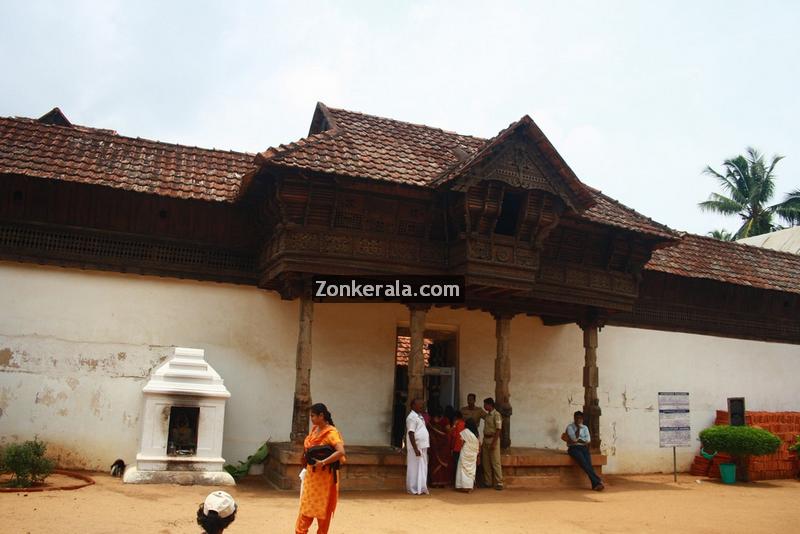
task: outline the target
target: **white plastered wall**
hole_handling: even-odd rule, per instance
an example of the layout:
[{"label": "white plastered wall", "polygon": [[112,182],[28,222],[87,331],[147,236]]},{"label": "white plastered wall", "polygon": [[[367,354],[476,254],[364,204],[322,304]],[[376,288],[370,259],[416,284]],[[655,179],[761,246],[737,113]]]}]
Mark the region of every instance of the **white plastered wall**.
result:
[{"label": "white plastered wall", "polygon": [[[264,440],[286,441],[290,430],[299,311],[297,301],[283,301],[275,294],[252,287],[35,266],[0,261],[0,443],[41,436],[66,466],[105,468],[117,457],[133,459],[140,439],[141,390],[150,374],[176,346],[204,348],[208,362],[220,373],[232,395],[226,410],[223,456],[229,461],[242,460]],[[608,472],[647,472],[672,470],[671,450],[658,448],[657,391],[690,391],[693,435],[713,421],[715,409],[723,409],[728,396],[746,396],[749,410],[800,410],[800,400],[794,380],[800,370],[800,346],[757,342],[606,326],[599,334],[598,356],[603,450],[609,455]],[[312,400],[326,403],[348,444],[387,445],[390,436],[396,326],[408,323],[408,310],[399,304],[316,304],[313,325]],[[561,448],[559,437],[574,410],[583,406],[582,370],[583,362],[582,332],[576,325],[545,327],[537,317],[517,316],[511,324],[512,391],[512,438],[514,445]],[[481,399],[494,393],[495,322],[484,312],[435,308],[428,313],[428,327],[458,331],[460,398],[473,391]],[[687,469],[696,448],[679,450],[679,468]]]},{"label": "white plastered wall", "polygon": [[[603,452],[608,455],[607,472],[620,473],[672,471],[672,449],[659,449],[657,392],[662,391],[689,391],[690,397],[693,447],[678,449],[678,469],[687,471],[699,448],[698,432],[712,424],[718,409],[726,409],[727,397],[745,397],[748,409],[768,411],[800,411],[800,399],[796,379],[800,370],[800,346],[618,327],[605,327],[598,335],[599,398],[602,411],[600,432]],[[511,349],[512,441],[514,445],[562,449],[560,435],[572,418],[572,413],[583,406],[582,370],[584,359],[582,331],[575,325],[545,327],[537,317],[516,316],[511,325]],[[461,331],[461,396],[463,402],[467,393],[475,392],[480,399],[493,393],[494,323],[488,315],[482,314],[488,319],[472,326],[480,332],[478,340],[464,327]]]},{"label": "white plastered wall", "polygon": [[252,287],[35,266],[0,261],[0,442],[41,437],[64,466],[105,468],[117,458],[134,459],[141,433],[142,389],[150,373],[178,346],[204,348],[207,361],[220,373],[232,395],[227,405],[223,451],[230,461],[247,457],[267,438],[286,439],[291,418],[298,305]]}]

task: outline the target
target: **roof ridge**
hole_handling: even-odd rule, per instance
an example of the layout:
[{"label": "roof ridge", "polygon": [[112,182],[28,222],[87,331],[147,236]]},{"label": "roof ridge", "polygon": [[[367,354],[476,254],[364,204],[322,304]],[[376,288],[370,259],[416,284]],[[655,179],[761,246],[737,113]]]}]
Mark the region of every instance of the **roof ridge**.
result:
[{"label": "roof ridge", "polygon": [[335,108],[328,106],[325,107],[332,112],[342,112],[380,120],[388,121],[410,126],[432,130],[447,134],[474,139],[478,141],[488,141],[489,139],[468,134],[464,134],[441,128],[420,123],[415,123],[387,117],[356,111],[340,108]]},{"label": "roof ridge", "polygon": [[104,132],[109,134],[118,135],[117,131],[112,129],[100,128],[70,123],[70,125],[59,124],[51,122],[44,122],[39,119],[29,117],[15,116],[10,116],[8,117],[0,117],[0,120],[6,120],[17,121],[36,126],[61,128],[70,131],[97,131]]},{"label": "roof ridge", "polygon": [[56,128],[63,129],[65,133],[78,134],[82,134],[105,135],[133,141],[141,141],[158,145],[167,146],[211,152],[219,154],[230,154],[254,157],[255,153],[237,151],[229,149],[227,150],[223,149],[202,147],[181,144],[140,137],[136,137],[120,134],[115,130],[79,125],[74,125],[70,127],[59,125],[39,122],[38,120],[27,117],[0,117],[0,121],[4,121],[18,122],[39,128]]},{"label": "roof ridge", "polygon": [[685,232],[685,235],[713,242],[724,246],[733,245],[741,247],[746,247],[755,252],[756,251],[772,255],[779,255],[784,256],[795,261],[800,261],[800,254],[779,250],[769,248],[736,241],[724,241],[710,236],[691,233],[692,232]]}]

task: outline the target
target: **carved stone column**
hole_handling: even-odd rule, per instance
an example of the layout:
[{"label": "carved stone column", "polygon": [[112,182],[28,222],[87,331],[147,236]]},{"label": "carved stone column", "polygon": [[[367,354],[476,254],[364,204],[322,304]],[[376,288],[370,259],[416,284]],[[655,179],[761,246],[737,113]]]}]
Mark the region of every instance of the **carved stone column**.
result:
[{"label": "carved stone column", "polygon": [[423,383],[424,371],[424,336],[426,316],[429,305],[411,304],[408,305],[410,312],[410,330],[411,344],[408,365],[408,395],[407,402],[409,409],[413,399],[417,398],[424,399],[424,387]]},{"label": "carved stone column", "polygon": [[291,432],[290,440],[295,443],[302,444],[309,430],[309,413],[311,405],[310,380],[312,357],[312,338],[313,302],[309,291],[304,291],[299,300],[299,330],[296,355],[296,374]]},{"label": "carved stone column", "polygon": [[597,321],[588,321],[580,325],[583,331],[583,343],[585,354],[585,359],[583,371],[584,401],[583,411],[585,423],[589,429],[591,440],[591,450],[599,451],[601,442],[599,428],[599,423],[601,412],[597,390],[599,383],[599,371],[597,365],[598,332],[599,328]]},{"label": "carved stone column", "polygon": [[510,403],[510,389],[509,384],[511,376],[511,368],[509,342],[510,332],[510,326],[512,315],[504,314],[493,314],[496,321],[496,334],[497,344],[495,364],[495,407],[502,417],[501,449],[507,449],[511,446],[510,429],[510,418],[512,414],[512,407]]}]

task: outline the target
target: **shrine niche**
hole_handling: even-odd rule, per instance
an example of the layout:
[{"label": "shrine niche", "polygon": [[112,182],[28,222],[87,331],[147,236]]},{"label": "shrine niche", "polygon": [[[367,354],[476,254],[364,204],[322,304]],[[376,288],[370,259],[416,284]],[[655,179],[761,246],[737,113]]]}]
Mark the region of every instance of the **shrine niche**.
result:
[{"label": "shrine niche", "polygon": [[157,369],[143,389],[144,403],[141,442],[135,465],[126,469],[123,479],[125,483],[167,483],[221,485],[235,485],[232,476],[223,469],[222,447],[226,400],[231,396],[220,376],[205,360],[205,350],[176,347],[173,356]]}]

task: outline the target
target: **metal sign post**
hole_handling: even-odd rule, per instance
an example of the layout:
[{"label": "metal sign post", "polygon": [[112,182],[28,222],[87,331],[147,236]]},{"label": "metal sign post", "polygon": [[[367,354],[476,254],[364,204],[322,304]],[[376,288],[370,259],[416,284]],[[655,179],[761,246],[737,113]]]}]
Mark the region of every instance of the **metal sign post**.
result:
[{"label": "metal sign post", "polygon": [[677,471],[676,452],[676,448],[677,447],[673,446],[673,466],[674,472],[673,470],[674,478],[674,482],[677,482]]},{"label": "metal sign post", "polygon": [[673,469],[674,481],[677,482],[677,458],[676,447],[691,447],[690,436],[690,419],[689,392],[658,392],[660,448],[673,447]]}]

